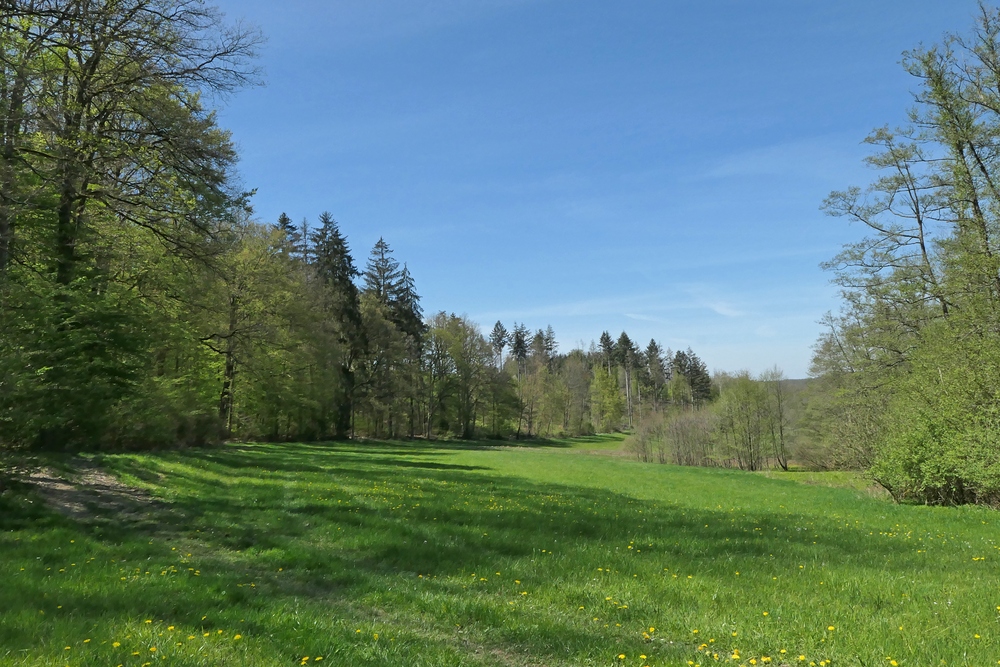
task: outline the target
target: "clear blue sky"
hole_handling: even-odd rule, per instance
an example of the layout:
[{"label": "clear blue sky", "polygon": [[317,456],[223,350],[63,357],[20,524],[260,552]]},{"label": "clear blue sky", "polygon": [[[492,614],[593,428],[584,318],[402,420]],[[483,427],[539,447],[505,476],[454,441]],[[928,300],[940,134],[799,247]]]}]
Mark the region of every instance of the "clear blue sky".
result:
[{"label": "clear blue sky", "polygon": [[254,203],[259,219],[273,222],[283,210],[297,221],[329,210],[339,222],[360,265],[379,236],[384,236],[399,261],[408,263],[428,313],[443,310],[467,315],[488,330],[496,319],[540,329],[551,323],[563,350],[625,330],[644,347],[651,337],[674,349],[692,347],[712,369],[760,371],[777,363],[790,377],[804,377],[822,313],[838,308],[837,292],[818,265],[861,231],[819,212],[829,191],[869,181],[860,142],[872,127],[903,123],[915,84],[899,65],[902,50],[937,42],[945,31],[968,32],[976,6],[972,0],[705,1],[626,0],[225,0],[217,3],[230,17],[259,25],[269,40],[260,53],[267,86],[244,91],[228,100],[219,117],[240,147],[243,184],[258,190]]}]

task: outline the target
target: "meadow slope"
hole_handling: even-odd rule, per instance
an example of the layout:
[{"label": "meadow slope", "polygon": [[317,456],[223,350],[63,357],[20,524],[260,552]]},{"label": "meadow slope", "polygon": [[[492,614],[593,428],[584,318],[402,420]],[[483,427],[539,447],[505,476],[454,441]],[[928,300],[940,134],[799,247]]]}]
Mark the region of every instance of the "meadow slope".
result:
[{"label": "meadow slope", "polygon": [[296,665],[705,665],[996,665],[1000,660],[1000,560],[997,513],[983,509],[897,506],[852,489],[830,488],[741,472],[652,465],[587,452],[618,447],[618,440],[599,437],[515,448],[429,443],[236,444],[214,449],[54,460],[77,486],[19,484],[0,496],[0,665]]}]

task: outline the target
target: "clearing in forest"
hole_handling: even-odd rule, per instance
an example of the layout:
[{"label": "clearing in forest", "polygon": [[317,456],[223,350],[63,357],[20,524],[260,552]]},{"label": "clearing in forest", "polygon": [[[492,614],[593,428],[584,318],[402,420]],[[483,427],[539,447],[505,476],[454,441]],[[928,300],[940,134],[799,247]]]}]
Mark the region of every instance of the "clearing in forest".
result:
[{"label": "clearing in forest", "polygon": [[861,491],[803,484],[756,474],[636,463],[620,457],[580,455],[618,445],[612,438],[599,436],[526,447],[447,443],[236,444],[214,449],[77,458],[33,481],[28,475],[0,496],[0,665],[423,665],[887,665],[996,665],[1000,659],[1000,575],[996,512],[982,509],[897,506]]}]

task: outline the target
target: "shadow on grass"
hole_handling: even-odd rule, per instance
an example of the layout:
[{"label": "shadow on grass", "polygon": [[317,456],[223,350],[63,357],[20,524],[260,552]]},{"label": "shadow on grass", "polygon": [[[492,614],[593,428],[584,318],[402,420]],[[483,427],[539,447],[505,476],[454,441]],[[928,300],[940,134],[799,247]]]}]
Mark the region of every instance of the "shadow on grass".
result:
[{"label": "shadow on grass", "polygon": [[[103,466],[121,476],[144,480],[164,502],[148,506],[138,521],[97,513],[86,524],[76,524],[45,511],[21,493],[0,498],[0,528],[34,534],[37,539],[18,541],[0,535],[0,548],[21,561],[54,567],[86,544],[102,561],[101,586],[62,586],[45,571],[0,582],[0,590],[11,618],[44,610],[54,614],[57,603],[84,618],[163,618],[196,626],[209,609],[219,624],[248,616],[252,633],[274,632],[273,623],[294,623],[279,611],[303,601],[352,607],[360,600],[381,599],[398,613],[421,616],[427,590],[442,600],[442,627],[490,624],[502,599],[470,597],[450,581],[473,572],[546,567],[541,551],[588,555],[550,567],[575,568],[571,573],[552,569],[551,580],[591,577],[598,563],[634,555],[611,550],[639,539],[645,546],[643,558],[685,567],[701,576],[730,577],[734,561],[766,568],[780,541],[782,562],[807,559],[819,549],[829,558],[868,567],[882,556],[899,556],[902,549],[835,525],[817,525],[817,516],[744,512],[736,523],[726,511],[702,511],[643,501],[607,491],[539,483],[489,473],[486,467],[449,464],[441,459],[460,444],[408,443],[245,445],[142,456],[104,456]],[[599,649],[605,638],[554,618],[565,643]],[[0,645],[25,646],[32,642],[31,627],[0,622]],[[532,639],[517,628],[494,628],[493,636],[520,647]],[[542,642],[529,648],[534,655],[556,657],[558,651]],[[71,533],[87,537],[75,551],[66,544]],[[416,583],[420,574],[437,576],[438,580]],[[420,455],[437,461],[409,460],[403,457]]]}]

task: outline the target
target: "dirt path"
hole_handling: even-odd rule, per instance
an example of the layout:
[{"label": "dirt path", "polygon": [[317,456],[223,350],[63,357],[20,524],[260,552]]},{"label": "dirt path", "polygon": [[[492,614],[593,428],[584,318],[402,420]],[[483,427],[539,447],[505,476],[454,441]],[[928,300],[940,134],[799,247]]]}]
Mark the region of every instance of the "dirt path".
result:
[{"label": "dirt path", "polygon": [[84,460],[71,461],[73,472],[69,474],[59,472],[49,467],[32,470],[22,478],[49,506],[62,515],[77,521],[91,523],[106,521],[141,523],[153,520],[155,514],[168,508],[166,504],[154,498],[142,489],[128,486],[107,472]]}]

